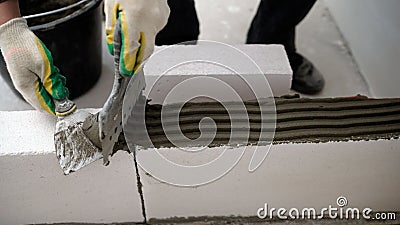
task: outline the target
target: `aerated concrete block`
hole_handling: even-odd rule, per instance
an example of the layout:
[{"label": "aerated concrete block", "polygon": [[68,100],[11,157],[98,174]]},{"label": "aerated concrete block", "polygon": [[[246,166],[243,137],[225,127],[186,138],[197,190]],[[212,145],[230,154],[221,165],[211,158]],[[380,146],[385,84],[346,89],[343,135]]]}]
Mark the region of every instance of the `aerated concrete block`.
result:
[{"label": "aerated concrete block", "polygon": [[[283,46],[279,45],[244,45],[230,46],[222,44],[212,43],[204,43],[200,42],[197,46],[188,46],[184,45],[163,47],[157,48],[154,55],[150,58],[145,67],[145,71],[147,87],[145,93],[149,99],[152,99],[153,104],[184,102],[189,98],[200,96],[207,96],[218,99],[220,101],[237,101],[236,94],[241,97],[244,101],[249,100],[265,98],[274,96],[277,97],[289,94],[293,73],[291,69],[287,55]],[[200,101],[205,101],[205,97]]]},{"label": "aerated concrete block", "polygon": [[[257,210],[268,204],[269,209],[274,208],[284,208],[288,210],[294,208],[301,210],[308,207],[314,207],[318,213],[323,208],[331,206],[338,208],[337,199],[344,196],[349,204],[344,208],[353,207],[360,209],[370,208],[376,212],[395,212],[400,210],[400,186],[399,161],[400,157],[399,140],[380,140],[378,141],[359,141],[320,143],[288,144],[273,145],[268,156],[261,166],[255,172],[249,172],[248,168],[255,147],[248,147],[238,164],[228,173],[217,180],[208,184],[195,187],[178,187],[155,179],[157,172],[150,174],[140,170],[146,204],[148,218],[159,219],[166,219],[174,217],[230,216],[257,217]],[[158,149],[158,153],[177,164],[186,165],[188,161],[211,162],[209,153],[202,156],[182,157],[182,151],[178,149]],[[235,151],[242,151],[242,148],[228,148],[226,154],[231,154]],[[223,148],[213,148],[213,152],[223,153]],[[139,154],[150,154],[144,151]]]},{"label": "aerated concrete block", "polygon": [[101,160],[68,176],[64,175],[58,163],[55,153],[54,140],[55,119],[45,114],[34,111],[22,111],[20,112],[0,112],[0,224],[25,224],[38,223],[81,222],[104,223],[133,221],[142,223],[143,219],[139,195],[137,189],[136,172],[131,155],[122,152],[115,155],[109,167],[104,167]]}]

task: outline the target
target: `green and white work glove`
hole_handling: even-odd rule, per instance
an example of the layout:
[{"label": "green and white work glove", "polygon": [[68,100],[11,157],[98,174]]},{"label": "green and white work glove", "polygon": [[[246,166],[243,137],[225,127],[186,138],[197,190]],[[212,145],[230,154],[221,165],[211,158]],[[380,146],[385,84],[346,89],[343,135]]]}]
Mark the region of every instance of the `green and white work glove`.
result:
[{"label": "green and white work glove", "polygon": [[[170,11],[166,0],[105,0],[106,27],[106,38],[109,50],[112,55],[114,55],[114,33],[116,24],[120,24],[121,36],[121,45],[119,69],[121,75],[126,76],[133,76],[141,67],[143,62],[150,57],[154,50],[155,42],[155,38],[157,34],[167,23]],[[120,23],[116,23],[119,19]]]},{"label": "green and white work glove", "polygon": [[46,47],[28,27],[26,20],[22,18],[17,18],[11,20],[0,26],[0,47],[13,83],[16,89],[20,92],[27,102],[31,104],[36,110],[48,112],[53,115],[64,116],[73,112],[76,108],[75,104],[68,99],[69,92],[65,85],[66,83],[66,78],[60,74],[58,68],[54,66],[52,56],[50,52]]}]

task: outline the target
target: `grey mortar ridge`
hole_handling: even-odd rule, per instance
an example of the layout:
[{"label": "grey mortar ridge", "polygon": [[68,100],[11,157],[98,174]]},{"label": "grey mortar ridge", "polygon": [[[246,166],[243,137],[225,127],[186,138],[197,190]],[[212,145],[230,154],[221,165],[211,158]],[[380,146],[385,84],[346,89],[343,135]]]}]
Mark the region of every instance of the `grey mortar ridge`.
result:
[{"label": "grey mortar ridge", "polygon": [[140,177],[139,167],[137,162],[136,153],[134,150],[131,154],[133,155],[134,165],[136,173],[137,185],[138,194],[139,194],[141,202],[141,207],[143,219],[143,223],[146,224],[147,224],[147,217],[146,213],[145,200],[143,190],[143,185],[141,181],[141,175]]},{"label": "grey mortar ridge", "polygon": [[[309,99],[292,97],[274,98],[277,112],[276,117],[277,121],[274,144],[278,144],[291,142],[295,143],[312,142],[316,143],[334,141],[363,140],[369,140],[399,138],[400,132],[400,99],[370,99],[359,96],[350,98],[337,98]],[[189,138],[196,138],[199,134],[198,124],[201,118],[210,117],[215,121],[218,127],[217,137],[211,146],[216,146],[226,144],[229,137],[230,127],[230,120],[224,108],[218,103],[189,103],[181,110],[175,105],[164,106],[165,120],[166,124],[174,122],[168,116],[180,111],[180,129]],[[146,122],[151,139],[156,147],[172,147],[164,135],[160,121],[161,105],[146,105]],[[259,138],[261,118],[260,109],[255,101],[244,102],[248,112],[250,123],[250,138],[247,144],[256,144]],[[266,132],[271,132],[271,120],[274,116],[270,107],[271,99],[261,101],[266,110],[262,116]],[[240,123],[247,123],[245,118],[241,118],[234,115],[236,121]],[[203,132],[213,131],[212,127],[205,128]],[[233,106],[243,103],[225,103]],[[174,140],[177,144],[181,140]],[[173,127],[166,129],[175,129],[177,129]]]}]

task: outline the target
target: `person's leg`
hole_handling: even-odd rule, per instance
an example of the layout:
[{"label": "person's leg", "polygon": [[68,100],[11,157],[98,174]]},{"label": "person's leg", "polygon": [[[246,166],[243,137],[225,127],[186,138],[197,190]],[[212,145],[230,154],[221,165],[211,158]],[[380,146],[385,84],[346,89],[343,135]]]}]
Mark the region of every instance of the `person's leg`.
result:
[{"label": "person's leg", "polygon": [[299,54],[297,52],[295,42],[296,27],[305,17],[311,9],[316,1],[317,0],[303,0],[299,1],[287,0],[261,0],[259,8],[248,33],[247,44],[281,44],[285,46],[294,74],[292,88],[300,92],[310,94],[317,93],[322,90],[324,83],[323,77],[316,68],[314,68],[310,61],[309,61]]},{"label": "person's leg", "polygon": [[199,22],[196,11],[195,6],[194,0],[168,0],[168,4],[170,8],[171,12],[168,22],[164,29],[157,35],[156,40],[156,45],[167,45],[178,44],[183,42],[196,41],[198,40],[199,33]]}]

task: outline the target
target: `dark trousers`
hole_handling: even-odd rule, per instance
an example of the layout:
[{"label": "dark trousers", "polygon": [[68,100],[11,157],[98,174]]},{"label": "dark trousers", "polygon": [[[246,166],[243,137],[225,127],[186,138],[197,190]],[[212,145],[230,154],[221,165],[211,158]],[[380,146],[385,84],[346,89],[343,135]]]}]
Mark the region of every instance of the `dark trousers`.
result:
[{"label": "dark trousers", "polygon": [[[313,6],[316,0],[261,0],[257,13],[252,23],[248,33],[247,40],[247,44],[280,44],[284,45],[289,57],[290,62],[294,71],[302,62],[302,57],[296,53],[295,36],[296,33],[295,28],[306,16]],[[168,45],[181,43],[181,42],[197,40],[199,33],[199,23],[195,8],[194,0],[167,0],[171,10],[171,14],[167,25],[158,35],[156,41],[156,45]]]},{"label": "dark trousers", "polygon": [[178,44],[184,42],[194,41],[198,40],[199,32],[199,22],[196,11],[195,6],[194,0],[168,0],[168,4],[171,11],[169,19],[167,24],[161,32],[157,35],[156,40],[156,45],[169,45]]}]

